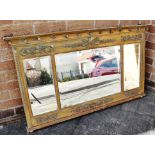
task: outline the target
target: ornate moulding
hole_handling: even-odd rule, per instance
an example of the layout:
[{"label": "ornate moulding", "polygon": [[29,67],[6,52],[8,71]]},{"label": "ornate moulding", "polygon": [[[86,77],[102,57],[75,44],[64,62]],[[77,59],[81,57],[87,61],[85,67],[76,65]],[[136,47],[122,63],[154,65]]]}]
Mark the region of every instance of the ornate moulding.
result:
[{"label": "ornate moulding", "polygon": [[[146,26],[132,26],[130,27],[125,27],[120,29],[116,28],[100,29],[95,30],[77,31],[73,32],[57,33],[41,35],[37,35],[17,37],[5,37],[4,39],[10,42],[13,49],[14,57],[16,63],[16,67],[18,75],[18,79],[20,87],[28,127],[27,128],[28,132],[31,132],[35,130],[67,120],[83,115],[99,110],[122,103],[136,98],[144,96],[144,90],[145,56],[145,32]],[[57,74],[56,61],[55,56],[61,54],[65,54],[71,52],[93,49],[108,47],[112,47],[115,46],[120,46],[120,78],[121,92],[117,93],[87,101],[82,102],[82,103],[62,108],[61,97],[58,78],[57,79]],[[34,115],[32,109],[28,90],[28,86],[26,81],[23,62],[28,59],[31,59],[48,56],[51,58],[52,70],[53,83],[55,91],[57,110],[52,111],[38,115]],[[124,65],[125,45],[129,45],[132,44],[139,44],[139,58],[140,62],[139,67],[139,83],[138,87],[129,90],[125,90],[125,85],[124,78],[125,74]]]}]

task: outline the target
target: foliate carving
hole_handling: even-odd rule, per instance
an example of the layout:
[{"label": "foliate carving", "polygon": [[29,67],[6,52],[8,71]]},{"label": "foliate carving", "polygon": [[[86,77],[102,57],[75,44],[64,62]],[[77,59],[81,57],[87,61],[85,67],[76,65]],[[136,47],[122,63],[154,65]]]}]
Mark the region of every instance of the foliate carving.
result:
[{"label": "foliate carving", "polygon": [[57,113],[53,114],[47,116],[37,117],[36,119],[37,123],[43,123],[51,121],[53,121],[57,120],[58,115],[57,117],[58,114]]},{"label": "foliate carving", "polygon": [[111,98],[107,98],[103,99],[97,99],[99,100],[92,102],[94,103],[81,105],[80,106],[75,108],[76,109],[72,109],[72,113],[79,113],[86,112],[91,110],[95,110],[93,109],[97,108],[101,106],[104,106],[106,103],[111,102],[112,102],[113,99]]},{"label": "foliate carving", "polygon": [[142,34],[136,34],[138,35],[133,35],[121,36],[121,41],[123,42],[127,41],[131,41],[142,40],[143,38]]},{"label": "foliate carving", "polygon": [[[101,39],[98,37],[94,37],[90,36],[85,39],[80,40],[79,42],[71,43],[67,43],[62,46],[65,48],[73,48],[84,47],[86,48],[91,46],[92,47],[99,44],[102,44],[114,42],[117,40],[111,38],[105,39]],[[39,53],[52,52],[54,49],[54,45],[37,45],[39,46],[35,46],[23,48],[21,49],[20,53],[22,56],[31,55]],[[123,42],[127,41],[131,41],[142,40],[143,37],[142,34],[136,34],[138,35],[133,35],[121,36],[121,41]]]},{"label": "foliate carving", "polygon": [[48,53],[53,51],[54,50],[54,46],[52,45],[48,46],[42,45],[37,45],[39,46],[34,46],[21,49],[20,53],[22,56],[31,55],[39,53],[43,53],[48,52]]},{"label": "foliate carving", "polygon": [[116,40],[114,39],[102,39],[102,40],[98,37],[92,37],[92,36],[85,39],[82,39],[81,41],[74,43],[69,43],[64,45],[63,47],[67,48],[71,48],[84,47],[94,46],[99,44],[106,43],[114,42]]},{"label": "foliate carving", "polygon": [[126,95],[124,96],[128,97],[133,96],[138,94],[136,92],[128,91],[127,91],[123,93]]}]

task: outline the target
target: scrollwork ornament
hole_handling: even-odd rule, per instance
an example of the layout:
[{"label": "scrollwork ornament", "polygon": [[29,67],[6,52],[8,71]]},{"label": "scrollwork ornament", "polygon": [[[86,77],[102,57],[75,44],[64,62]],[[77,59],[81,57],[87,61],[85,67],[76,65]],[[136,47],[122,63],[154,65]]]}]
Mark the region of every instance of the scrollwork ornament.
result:
[{"label": "scrollwork ornament", "polygon": [[49,52],[47,53],[52,52],[53,52],[54,48],[54,46],[52,45],[44,46],[46,45],[40,45],[31,47],[23,48],[20,50],[20,54],[23,56],[29,55],[33,55],[38,53],[42,53]]},{"label": "scrollwork ornament", "polygon": [[142,34],[136,34],[138,35],[133,35],[121,36],[121,41],[123,42],[127,41],[131,41],[142,40],[143,38]]},{"label": "scrollwork ornament", "polygon": [[95,45],[108,43],[115,42],[115,39],[110,39],[112,38],[106,39],[101,39],[98,37],[87,36],[89,37],[85,39],[82,39],[81,41],[74,43],[68,43],[63,45],[64,48],[70,48],[85,47],[86,48],[91,46],[95,46]]}]

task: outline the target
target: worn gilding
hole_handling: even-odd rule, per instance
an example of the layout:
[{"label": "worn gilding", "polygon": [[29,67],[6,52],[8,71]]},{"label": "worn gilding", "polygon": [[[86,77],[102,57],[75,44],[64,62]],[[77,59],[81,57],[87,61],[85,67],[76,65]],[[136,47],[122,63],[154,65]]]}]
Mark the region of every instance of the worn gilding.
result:
[{"label": "worn gilding", "polygon": [[[145,43],[145,26],[139,26],[133,27],[117,28],[81,31],[49,34],[41,35],[37,35],[18,37],[10,38],[8,37],[4,38],[12,43],[11,44],[14,49],[13,51],[16,64],[16,68],[18,73],[18,79],[22,96],[26,117],[28,128],[28,132],[31,132],[37,129],[45,127],[51,125],[80,116],[99,110],[125,102],[136,98],[144,96],[144,79],[145,57],[144,53]],[[122,90],[120,93],[98,99],[73,106],[67,108],[61,109],[60,100],[60,96],[58,86],[58,81],[56,75],[56,67],[54,59],[55,54],[64,53],[85,49],[95,48],[109,46],[120,45],[121,55],[121,76],[124,77],[123,65],[123,45],[131,43],[140,43],[141,47],[140,56],[141,54],[141,65],[140,70],[141,74],[140,79],[140,85],[138,88],[126,92],[123,90],[124,82],[125,81],[121,80]],[[24,70],[22,62],[24,59],[38,57],[43,55],[47,56],[46,55],[50,56],[52,60],[52,65],[54,74],[54,84],[56,92],[58,107],[59,107],[57,111],[35,116],[32,115],[31,103],[30,103],[28,94],[27,87],[24,75]]]}]

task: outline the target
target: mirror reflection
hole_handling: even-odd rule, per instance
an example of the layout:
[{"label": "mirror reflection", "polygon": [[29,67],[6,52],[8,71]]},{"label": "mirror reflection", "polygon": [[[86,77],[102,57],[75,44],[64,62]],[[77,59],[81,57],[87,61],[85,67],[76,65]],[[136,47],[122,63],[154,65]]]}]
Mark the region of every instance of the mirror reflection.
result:
[{"label": "mirror reflection", "polygon": [[138,44],[126,44],[128,45],[124,45],[124,88],[125,92],[127,90],[131,90],[131,89],[139,87],[140,79],[140,45]]},{"label": "mirror reflection", "polygon": [[87,50],[73,52],[62,54],[58,54],[55,56],[57,73],[58,83],[62,108],[81,103],[95,99],[110,95],[121,92],[121,88],[120,67],[120,46],[112,46],[114,47],[109,47],[99,48]]},{"label": "mirror reflection", "polygon": [[54,85],[53,86],[52,71],[51,60],[50,56],[46,56],[44,57],[40,57],[29,59],[25,59],[23,63],[24,63],[24,70],[28,88],[29,97],[31,104],[33,115],[37,115],[45,113],[56,110],[57,109],[57,105],[56,101]]}]

